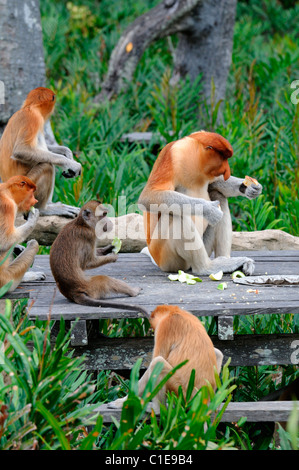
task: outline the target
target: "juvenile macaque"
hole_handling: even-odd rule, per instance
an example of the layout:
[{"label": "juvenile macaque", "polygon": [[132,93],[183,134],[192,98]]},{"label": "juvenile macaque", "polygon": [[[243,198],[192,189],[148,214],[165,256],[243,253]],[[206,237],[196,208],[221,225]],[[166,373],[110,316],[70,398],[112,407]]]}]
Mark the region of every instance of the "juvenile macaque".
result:
[{"label": "juvenile macaque", "polygon": [[[13,260],[12,254],[7,253],[15,246],[25,241],[28,237],[35,226],[39,216],[39,211],[36,209],[30,210],[37,202],[34,196],[36,186],[30,179],[25,176],[16,176],[11,178],[5,183],[0,184],[0,231],[1,235],[0,242],[0,287],[12,282],[9,291],[14,291],[21,281],[44,280],[46,276],[42,272],[27,272],[33,261],[39,247],[37,240],[29,240],[25,249],[21,248],[20,254]],[[18,213],[25,213],[29,211],[27,221],[19,227],[15,227],[15,220]]]},{"label": "juvenile macaque", "polygon": [[[159,305],[151,314],[150,319],[150,323],[155,332],[155,341],[152,360],[147,370],[139,381],[138,386],[138,393],[141,397],[152,371],[158,362],[163,363],[163,369],[159,377],[160,381],[176,366],[188,359],[186,364],[179,368],[155,397],[153,403],[153,408],[157,413],[159,410],[159,402],[164,403],[166,392],[170,391],[178,393],[178,389],[181,385],[185,397],[192,369],[195,369],[195,378],[193,396],[208,381],[214,389],[216,388],[215,375],[215,370],[219,374],[221,369],[223,357],[222,352],[215,348],[200,320],[195,316],[177,306]],[[121,407],[127,398],[125,397],[109,403],[109,407]]]},{"label": "juvenile macaque", "polygon": [[101,306],[126,309],[140,312],[149,317],[147,310],[140,306],[116,301],[102,300],[112,294],[125,294],[131,296],[137,296],[140,291],[138,287],[132,287],[123,281],[104,275],[87,276],[86,270],[99,267],[117,260],[118,256],[111,251],[115,247],[111,244],[104,248],[96,249],[96,231],[109,232],[112,228],[112,223],[107,216],[107,209],[97,201],[90,201],[82,207],[77,218],[66,224],[53,243],[50,253],[50,264],[52,272],[60,292],[71,301],[82,305]]}]

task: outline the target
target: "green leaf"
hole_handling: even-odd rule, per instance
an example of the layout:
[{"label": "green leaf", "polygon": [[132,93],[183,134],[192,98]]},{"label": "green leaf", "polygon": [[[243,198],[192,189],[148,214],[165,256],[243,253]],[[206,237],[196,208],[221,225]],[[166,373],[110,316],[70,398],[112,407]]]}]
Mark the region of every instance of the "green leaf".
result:
[{"label": "green leaf", "polygon": [[53,430],[53,431],[57,437],[60,443],[62,450],[71,450],[71,447],[69,442],[59,424],[57,420],[53,415],[54,414],[50,413],[40,401],[36,401],[36,408],[43,416],[46,419]]},{"label": "green leaf", "polygon": [[81,441],[79,449],[82,450],[91,450],[93,447],[98,437],[102,430],[103,424],[103,416],[99,415],[95,424],[92,430],[88,435],[88,436]]}]

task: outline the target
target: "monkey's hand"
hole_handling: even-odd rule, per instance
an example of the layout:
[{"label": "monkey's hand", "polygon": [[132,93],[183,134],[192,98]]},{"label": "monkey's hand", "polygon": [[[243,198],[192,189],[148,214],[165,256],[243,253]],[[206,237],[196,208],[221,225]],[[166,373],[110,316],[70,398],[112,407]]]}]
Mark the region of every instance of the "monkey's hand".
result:
[{"label": "monkey's hand", "polygon": [[30,211],[29,212],[27,218],[27,223],[29,223],[32,228],[35,227],[36,224],[40,214],[38,209],[35,208],[34,212]]},{"label": "monkey's hand", "polygon": [[111,251],[114,249],[114,245],[112,244],[110,244],[104,247],[98,248],[96,252],[97,254],[97,256],[104,256],[113,252]]},{"label": "monkey's hand", "polygon": [[68,161],[67,165],[63,168],[65,168],[62,174],[65,178],[72,178],[81,175],[82,168],[80,163],[73,160],[72,161]]},{"label": "monkey's hand", "polygon": [[117,261],[118,257],[118,255],[113,253],[106,255],[103,256],[106,262],[109,263],[113,263]]},{"label": "monkey's hand", "polygon": [[71,150],[67,147],[61,146],[61,151],[64,156],[69,159],[71,160],[75,159],[73,157],[73,154]]},{"label": "monkey's hand", "polygon": [[26,272],[22,280],[22,282],[23,282],[42,281],[46,279],[46,277],[45,273],[41,272],[27,271],[29,272]]},{"label": "monkey's hand", "polygon": [[245,196],[249,199],[253,199],[259,196],[262,192],[262,185],[258,183],[259,184],[253,184],[248,187],[246,187],[245,194]]},{"label": "monkey's hand", "polygon": [[219,201],[206,201],[207,203],[202,206],[202,214],[208,221],[211,226],[215,226],[221,219],[223,217],[223,213],[220,207],[220,205]]},{"label": "monkey's hand", "polygon": [[25,249],[25,247],[21,245],[18,245],[18,244],[14,247],[13,252],[13,253],[15,256],[19,256]]}]

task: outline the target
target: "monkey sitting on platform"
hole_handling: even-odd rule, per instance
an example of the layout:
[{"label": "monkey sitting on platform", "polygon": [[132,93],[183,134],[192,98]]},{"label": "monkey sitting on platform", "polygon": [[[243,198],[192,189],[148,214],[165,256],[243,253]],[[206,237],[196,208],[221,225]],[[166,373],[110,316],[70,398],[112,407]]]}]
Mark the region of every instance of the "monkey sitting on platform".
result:
[{"label": "monkey sitting on platform", "polygon": [[141,289],[132,287],[120,280],[104,275],[86,276],[85,270],[99,267],[117,260],[117,255],[112,253],[113,245],[102,248],[96,249],[96,231],[109,232],[112,228],[112,223],[107,216],[107,209],[98,201],[92,200],[85,204],[80,211],[78,217],[67,224],[58,235],[50,250],[50,265],[54,278],[61,293],[71,301],[82,305],[110,307],[136,311],[140,312],[149,317],[147,310],[137,305],[105,300],[102,299],[111,294],[126,294],[130,296],[137,296]]},{"label": "monkey sitting on platform", "polygon": [[67,178],[72,178],[81,174],[81,164],[74,160],[71,150],[63,146],[53,146],[47,145],[44,134],[44,128],[47,121],[53,112],[55,107],[56,97],[53,91],[40,86],[29,93],[22,107],[9,120],[0,140],[0,178],[5,183],[11,176],[24,175],[31,179],[36,185],[35,197],[38,201],[36,206],[39,210],[41,215],[58,215],[73,218],[77,215],[78,209],[64,204],[51,202],[55,183],[55,165],[63,169],[62,175]]},{"label": "monkey sitting on platform", "polygon": [[[45,280],[45,274],[41,272],[27,272],[32,263],[39,248],[38,242],[33,239],[27,242],[26,248],[20,247],[21,251],[19,255],[13,260],[9,253],[12,248],[26,240],[34,228],[39,217],[39,210],[28,211],[38,202],[34,196],[36,185],[28,178],[24,176],[16,176],[9,179],[7,182],[0,184],[0,288],[10,283],[9,292],[13,292],[22,281]],[[24,224],[18,227],[15,226],[15,220],[18,213],[25,213],[29,211],[27,220]]]},{"label": "monkey sitting on platform", "polygon": [[[192,314],[176,306],[160,305],[151,314],[150,319],[150,323],[155,331],[155,341],[152,360],[148,368],[138,383],[138,393],[141,397],[157,362],[163,364],[163,369],[158,379],[162,380],[174,367],[186,360],[189,361],[175,372],[173,376],[169,378],[165,385],[153,399],[152,407],[156,413],[159,412],[160,402],[165,403],[166,391],[172,391],[178,394],[178,389],[181,385],[185,397],[192,369],[195,369],[195,377],[193,395],[208,381],[214,390],[216,388],[215,375],[215,370],[220,374],[223,358],[222,352],[213,346],[213,344],[200,320]],[[121,408],[127,397],[123,397],[107,404],[111,408]]]},{"label": "monkey sitting on platform", "polygon": [[[232,233],[231,217],[227,198],[241,196],[253,199],[261,195],[262,187],[254,178],[245,178],[245,185],[242,179],[232,176],[228,160],[233,154],[232,146],[225,138],[218,134],[211,132],[199,131],[176,141],[168,143],[161,151],[138,201],[140,209],[144,212],[144,224],[148,249],[142,252],[149,254],[162,271],[171,272],[191,270],[194,274],[205,275],[218,272],[230,273],[241,268],[246,275],[252,275],[254,271],[254,260],[243,256],[231,257]],[[215,255],[214,259],[209,258],[213,251]]]}]

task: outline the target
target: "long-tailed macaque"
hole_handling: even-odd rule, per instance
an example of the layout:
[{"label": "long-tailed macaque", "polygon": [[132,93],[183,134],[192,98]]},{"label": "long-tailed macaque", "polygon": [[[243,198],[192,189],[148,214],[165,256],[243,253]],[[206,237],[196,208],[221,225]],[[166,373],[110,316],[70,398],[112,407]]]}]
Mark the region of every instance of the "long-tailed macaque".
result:
[{"label": "long-tailed macaque", "polygon": [[[215,375],[215,370],[220,374],[223,358],[223,354],[219,350],[215,348],[202,323],[196,316],[176,306],[160,305],[151,314],[150,319],[150,323],[155,332],[155,340],[152,360],[148,368],[139,381],[138,386],[138,395],[142,396],[144,389],[155,366],[160,361],[163,365],[163,369],[159,376],[160,381],[176,366],[188,359],[188,362],[176,371],[173,376],[169,378],[165,385],[155,397],[152,406],[156,413],[159,411],[159,402],[164,403],[167,391],[178,393],[178,389],[181,385],[185,397],[192,369],[195,369],[195,377],[193,395],[208,381],[214,389],[216,388]],[[108,406],[117,408],[122,406],[127,397],[123,397],[108,404]]]},{"label": "long-tailed macaque", "polygon": [[81,165],[74,160],[70,149],[62,146],[47,146],[44,134],[44,125],[53,112],[56,98],[54,92],[46,88],[41,87],[33,90],[29,93],[22,107],[10,118],[0,141],[0,179],[5,183],[10,177],[18,175],[25,175],[33,181],[37,187],[35,195],[38,201],[37,206],[40,210],[40,214],[51,215],[62,215],[68,217],[75,217],[80,210],[60,203],[52,203],[52,199],[55,182],[55,166],[62,167],[63,171],[62,175],[67,178],[78,176],[81,172]]},{"label": "long-tailed macaque", "polygon": [[103,232],[109,232],[112,228],[112,223],[107,216],[107,209],[98,201],[93,200],[85,204],[81,209],[77,218],[66,224],[57,237],[50,250],[50,264],[52,272],[60,292],[71,301],[83,305],[111,307],[137,311],[149,317],[148,311],[139,305],[129,304],[119,301],[102,300],[111,294],[125,294],[131,296],[137,296],[141,289],[129,285],[123,281],[104,275],[87,276],[84,271],[102,266],[117,260],[117,255],[112,253],[113,245],[109,245],[103,248],[96,248],[97,235],[101,236]]},{"label": "long-tailed macaque", "polygon": [[[228,159],[233,155],[233,150],[229,142],[219,134],[203,131],[199,131],[177,141],[169,143],[162,149],[154,165],[146,185],[139,198],[139,206],[144,212],[145,231],[149,253],[154,261],[163,271],[176,272],[180,269],[186,271],[190,269],[196,274],[211,274],[221,270],[225,273],[240,269],[250,276],[254,271],[254,261],[246,257],[231,257],[232,229],[231,219],[227,197],[242,195],[250,199],[257,197],[262,192],[262,187],[255,179],[246,187],[242,179],[231,176]],[[215,259],[209,258],[214,250]]]},{"label": "long-tailed macaque", "polygon": [[[44,280],[46,276],[42,272],[26,272],[33,262],[39,247],[37,240],[31,240],[27,242],[27,247],[14,259],[8,253],[16,244],[24,242],[28,237],[35,226],[39,216],[39,212],[36,208],[34,212],[29,211],[38,201],[33,196],[37,186],[28,178],[24,176],[16,176],[11,178],[5,183],[0,184],[0,231],[1,235],[0,244],[0,287],[12,282],[9,291],[12,292],[19,285],[21,281]],[[18,212],[23,213],[29,212],[27,221],[19,227],[15,227],[15,219]]]}]

